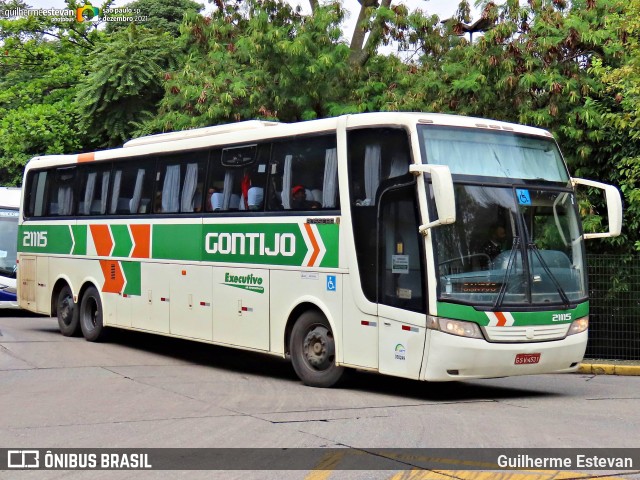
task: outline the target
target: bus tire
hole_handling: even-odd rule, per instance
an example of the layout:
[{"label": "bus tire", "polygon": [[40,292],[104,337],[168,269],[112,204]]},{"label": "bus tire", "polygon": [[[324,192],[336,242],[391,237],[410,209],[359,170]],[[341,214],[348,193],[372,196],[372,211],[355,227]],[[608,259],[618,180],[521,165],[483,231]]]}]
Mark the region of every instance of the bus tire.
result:
[{"label": "bus tire", "polygon": [[325,388],[333,386],[340,380],[344,373],[344,368],[336,365],[335,360],[335,343],[330,324],[322,314],[316,311],[310,310],[303,313],[296,321],[291,332],[289,348],[293,367],[297,375],[306,386]]},{"label": "bus tire", "polygon": [[97,342],[103,340],[106,334],[106,330],[103,324],[103,311],[100,296],[98,290],[93,286],[88,288],[82,296],[79,312],[80,324],[83,335],[86,340],[92,342]]},{"label": "bus tire", "polygon": [[59,328],[62,335],[70,337],[78,335],[80,328],[78,306],[74,303],[72,292],[69,286],[65,284],[59,292],[56,301],[56,310]]}]

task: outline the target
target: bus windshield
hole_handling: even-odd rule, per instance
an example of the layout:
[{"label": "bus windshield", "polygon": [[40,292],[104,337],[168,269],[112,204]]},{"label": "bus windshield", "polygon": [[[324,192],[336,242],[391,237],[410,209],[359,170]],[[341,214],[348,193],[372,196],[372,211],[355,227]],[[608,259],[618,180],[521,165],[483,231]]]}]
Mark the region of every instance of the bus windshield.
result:
[{"label": "bus windshield", "polygon": [[12,209],[0,208],[0,275],[6,277],[15,278],[16,274],[17,242],[18,228],[18,211]]},{"label": "bus windshield", "polygon": [[548,191],[540,188],[492,187],[458,184],[456,188],[457,223],[434,229],[440,285],[439,295],[441,300],[492,306],[498,308],[504,305],[517,306],[553,304],[574,304],[587,298],[583,242],[579,227],[574,197],[571,192]]},{"label": "bus windshield", "polygon": [[454,174],[525,179],[526,180],[542,180],[567,183],[569,176],[554,139],[515,134],[511,132],[430,125],[418,125],[418,131],[420,135],[423,158],[430,164],[447,165]]}]

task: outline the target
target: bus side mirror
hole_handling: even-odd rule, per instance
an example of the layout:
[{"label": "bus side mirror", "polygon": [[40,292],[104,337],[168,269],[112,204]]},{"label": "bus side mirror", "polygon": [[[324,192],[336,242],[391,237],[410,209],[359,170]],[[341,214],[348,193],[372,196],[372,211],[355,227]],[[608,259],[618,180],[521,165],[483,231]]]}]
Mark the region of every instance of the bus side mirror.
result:
[{"label": "bus side mirror", "polygon": [[424,234],[428,229],[442,225],[451,224],[456,221],[456,213],[454,188],[450,170],[448,166],[423,164],[418,166],[414,164],[409,167],[410,172],[417,176],[426,173],[430,174],[433,187],[433,191],[438,215],[437,219],[419,227],[419,231]]},{"label": "bus side mirror", "polygon": [[583,239],[615,237],[621,234],[622,218],[622,203],[619,190],[614,186],[590,180],[576,178],[572,178],[571,182],[573,186],[582,185],[599,189],[604,190],[607,205],[608,215],[609,231],[604,233],[587,233],[583,235]]}]

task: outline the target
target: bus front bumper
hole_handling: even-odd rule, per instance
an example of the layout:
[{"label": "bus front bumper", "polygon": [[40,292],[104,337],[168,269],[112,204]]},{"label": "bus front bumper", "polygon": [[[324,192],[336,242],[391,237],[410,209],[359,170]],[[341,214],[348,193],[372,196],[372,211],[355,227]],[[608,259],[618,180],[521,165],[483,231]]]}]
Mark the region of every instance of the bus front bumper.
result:
[{"label": "bus front bumper", "polygon": [[[587,331],[554,341],[526,343],[490,343],[480,339],[466,338],[428,329],[420,379],[430,381],[451,381],[478,378],[491,378],[508,376],[566,372],[576,371],[584,356],[588,335]],[[517,364],[516,357],[535,358],[539,353],[539,360],[535,363]]]}]

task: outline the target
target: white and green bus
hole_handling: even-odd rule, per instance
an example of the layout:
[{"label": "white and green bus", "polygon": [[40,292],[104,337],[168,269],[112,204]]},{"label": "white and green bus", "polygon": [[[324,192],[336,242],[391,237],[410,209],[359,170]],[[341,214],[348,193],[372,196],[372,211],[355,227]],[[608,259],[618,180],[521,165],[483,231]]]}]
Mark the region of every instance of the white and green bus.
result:
[{"label": "white and green bus", "polygon": [[[19,231],[19,303],[26,310],[57,316],[61,333],[68,336],[81,332],[88,341],[100,341],[109,328],[130,329],[290,357],[295,371],[306,385],[325,387],[337,382],[348,367],[421,380],[444,381],[576,370],[586,350],[589,311],[584,242],[590,236],[614,236],[620,233],[622,213],[619,192],[612,186],[571,178],[555,141],[548,132],[535,128],[475,118],[422,113],[370,113],[291,124],[255,121],[143,137],[129,141],[121,148],[82,154],[36,157],[29,162],[25,172]],[[607,197],[609,232],[583,235],[574,189],[576,183],[603,189]]]}]

